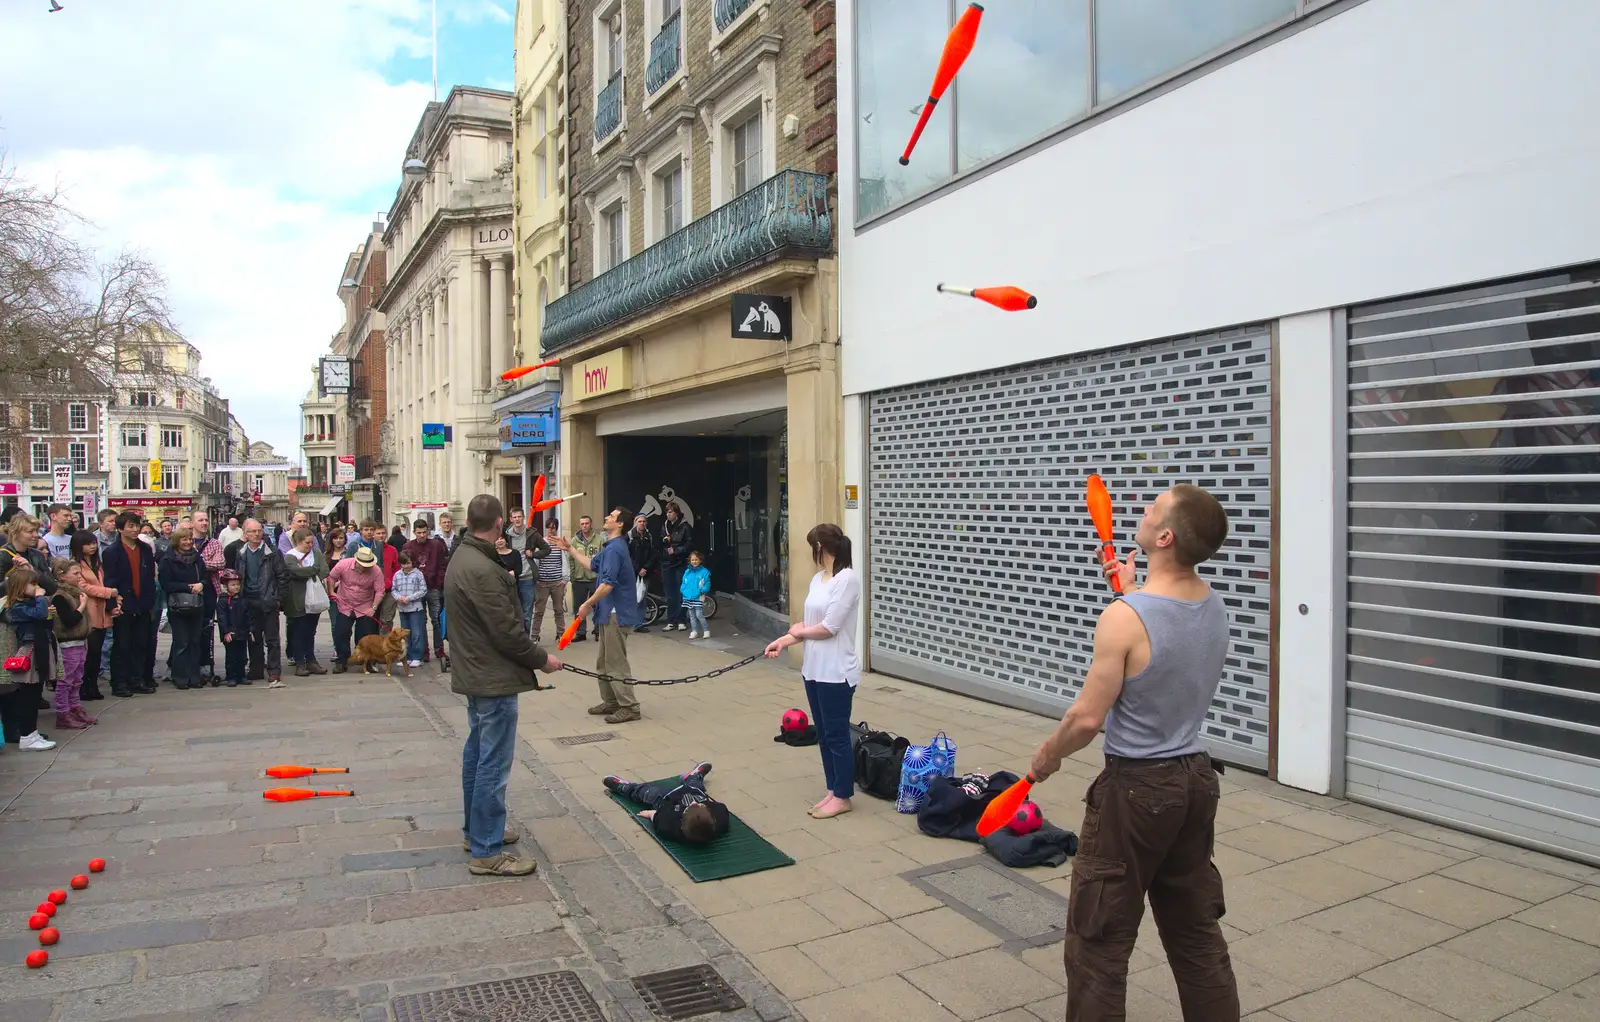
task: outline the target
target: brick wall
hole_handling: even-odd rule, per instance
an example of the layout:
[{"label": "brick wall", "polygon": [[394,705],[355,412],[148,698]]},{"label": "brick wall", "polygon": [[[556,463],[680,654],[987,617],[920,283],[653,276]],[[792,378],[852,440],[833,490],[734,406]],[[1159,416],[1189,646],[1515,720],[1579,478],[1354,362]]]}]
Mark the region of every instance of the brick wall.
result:
[{"label": "brick wall", "polygon": [[[753,17],[721,43],[721,58],[714,64],[709,50],[714,28],[710,0],[684,3],[683,52],[688,68],[688,94],[673,85],[674,94],[656,103],[652,114],[684,103],[716,68],[736,59],[764,34],[782,37],[776,68],[777,95],[767,136],[776,146],[775,167],[836,174],[835,33],[835,0],[771,0],[765,20]],[[574,0],[568,5],[567,104],[571,136],[568,258],[569,290],[588,281],[593,263],[593,246],[599,239],[580,191],[597,170],[594,152],[594,14],[602,6],[594,0]],[[628,149],[649,126],[644,112],[645,74],[651,40],[646,37],[645,0],[623,0],[625,31],[625,136],[609,145],[600,155],[600,164],[608,163],[616,152]],[[703,122],[697,117],[692,126],[690,218],[702,217],[711,209],[711,142]],[[646,203],[636,175],[630,182],[630,252],[636,255],[644,248]],[[781,128],[785,116],[799,117],[799,130],[793,138],[784,138]]]},{"label": "brick wall", "polygon": [[[99,472],[102,424],[98,402],[104,398],[99,395],[50,401],[50,429],[46,432],[37,432],[30,428],[29,403],[9,405],[9,424],[0,435],[0,444],[9,443],[12,454],[11,471],[0,471],[0,476],[23,477],[32,474],[31,455],[32,443],[41,441],[49,444],[51,460],[70,458],[70,444],[87,443],[87,472],[93,474]],[[69,431],[69,407],[72,403],[87,405],[87,429],[81,432]],[[6,406],[0,404],[0,415],[5,414]]]}]

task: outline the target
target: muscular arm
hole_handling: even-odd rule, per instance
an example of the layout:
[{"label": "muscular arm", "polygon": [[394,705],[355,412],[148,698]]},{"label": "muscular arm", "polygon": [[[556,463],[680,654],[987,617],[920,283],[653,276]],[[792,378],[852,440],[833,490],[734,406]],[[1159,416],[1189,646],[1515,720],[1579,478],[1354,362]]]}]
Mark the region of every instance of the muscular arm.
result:
[{"label": "muscular arm", "polygon": [[1104,725],[1105,717],[1121,693],[1129,655],[1143,637],[1143,626],[1136,612],[1119,599],[1102,610],[1096,629],[1093,658],[1082,689],[1054,731],[1040,746],[1033,758],[1032,772],[1036,781],[1041,781],[1058,770],[1063,759],[1088,746]]}]

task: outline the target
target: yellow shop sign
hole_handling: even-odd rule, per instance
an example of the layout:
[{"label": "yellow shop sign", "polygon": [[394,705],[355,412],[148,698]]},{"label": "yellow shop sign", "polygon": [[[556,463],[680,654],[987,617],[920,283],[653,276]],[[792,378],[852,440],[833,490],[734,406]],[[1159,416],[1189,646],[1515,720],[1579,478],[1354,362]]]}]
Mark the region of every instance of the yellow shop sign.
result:
[{"label": "yellow shop sign", "polygon": [[574,365],[571,385],[580,400],[631,389],[631,349],[623,347]]}]

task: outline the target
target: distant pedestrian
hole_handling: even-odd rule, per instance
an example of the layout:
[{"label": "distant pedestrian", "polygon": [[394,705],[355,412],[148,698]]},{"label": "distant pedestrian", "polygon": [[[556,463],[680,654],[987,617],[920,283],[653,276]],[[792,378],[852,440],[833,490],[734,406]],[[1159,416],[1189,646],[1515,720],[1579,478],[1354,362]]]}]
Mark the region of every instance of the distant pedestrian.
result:
[{"label": "distant pedestrian", "polygon": [[680,596],[689,621],[689,638],[709,638],[709,628],[704,611],[704,598],[711,590],[711,578],[709,569],[705,567],[700,552],[696,550],[690,552],[680,583]]},{"label": "distant pedestrian", "polygon": [[427,586],[426,579],[416,567],[410,554],[403,551],[399,554],[399,567],[391,586],[391,593],[396,603],[400,624],[408,633],[406,657],[408,666],[413,668],[421,666],[423,653],[426,646],[426,609]]},{"label": "distant pedestrian", "polygon": [[468,870],[475,875],[526,876],[537,870],[535,861],[518,859],[503,849],[521,837],[507,827],[505,794],[517,736],[518,694],[536,688],[535,672],[556,673],[562,662],[544,652],[522,628],[514,575],[504,569],[495,550],[495,540],[503,540],[504,509],[498,497],[481,493],[467,505],[467,533],[450,562],[445,581],[445,604],[449,614],[450,646],[456,661],[451,690],[467,697],[469,731],[462,757],[464,842],[472,857]]},{"label": "distant pedestrian", "polygon": [[603,715],[608,724],[641,720],[642,713],[633,686],[621,681],[632,677],[626,646],[626,631],[642,623],[636,587],[638,577],[623,533],[632,515],[631,510],[618,506],[610,511],[602,523],[608,540],[598,555],[592,558],[576,550],[568,539],[557,536],[553,542],[560,548],[571,553],[577,562],[597,574],[595,590],[577,611],[578,616],[593,616],[600,647],[596,670],[603,676],[598,683],[602,702],[587,711],[592,715]]}]

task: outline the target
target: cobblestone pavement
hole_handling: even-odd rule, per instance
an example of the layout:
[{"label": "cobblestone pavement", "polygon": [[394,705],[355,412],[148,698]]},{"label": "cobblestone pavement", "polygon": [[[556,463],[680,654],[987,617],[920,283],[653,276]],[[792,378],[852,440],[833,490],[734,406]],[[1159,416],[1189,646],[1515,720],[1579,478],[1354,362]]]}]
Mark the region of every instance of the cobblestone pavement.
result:
[{"label": "cobblestone pavement", "polygon": [[[781,710],[804,702],[793,668],[780,659],[692,686],[641,689],[645,720],[612,726],[584,712],[595,701],[594,682],[564,673],[553,692],[526,694],[509,800],[541,868],[537,880],[469,878],[459,842],[459,741],[463,705],[430,665],[408,680],[290,677],[290,691],[208,689],[94,704],[106,720],[65,747],[57,763],[0,817],[0,901],[13,923],[0,931],[0,1019],[387,1019],[390,997],[486,979],[572,969],[611,1020],[652,1018],[627,979],[666,968],[711,963],[749,1005],[720,1019],[1060,1020],[1065,1012],[1059,937],[1070,869],[990,869],[977,846],[924,836],[889,803],[858,795],[854,814],[818,822],[803,811],[822,794],[816,750],[773,743]],[[1336,1020],[1592,1022],[1600,1004],[1600,871],[1333,799],[1306,795],[1235,769],[1225,776],[1216,858],[1227,880],[1229,937],[1249,1019],[1263,1022]],[[798,862],[794,867],[697,885],[602,793],[604,773],[659,777],[702,757],[715,761],[710,790]],[[1021,770],[1050,721],[894,679],[869,676],[858,691],[854,717],[924,742],[941,728],[957,741],[960,770]],[[630,637],[631,661],[639,677],[671,677],[722,665],[756,648],[718,622],[716,639],[689,643],[678,633]],[[113,864],[60,913],[64,936],[46,970],[22,969],[28,911],[94,854]],[[258,772],[274,762],[350,765],[356,798],[278,805],[260,800],[267,781]],[[1161,946],[1148,919],[1132,963],[1129,1019],[1164,1022],[1181,1018]],[[1051,820],[1075,829],[1098,753],[1086,750],[1034,794]],[[0,806],[41,770],[52,754],[17,754],[0,755]],[[573,662],[593,666],[593,643],[570,648]],[[555,739],[604,733],[615,737],[574,746]]]},{"label": "cobblestone pavement", "polygon": [[[568,970],[576,974],[608,1020],[654,1018],[629,978],[709,962],[748,1005],[721,1018],[769,1022],[794,1016],[792,1007],[712,927],[621,842],[523,745],[509,785],[512,814],[526,834],[520,849],[540,862],[539,874],[527,879],[472,878],[460,842],[460,740],[465,731],[465,709],[430,664],[409,680],[355,675],[287,679],[289,690],[250,688],[179,692],[164,684],[159,694],[87,704],[103,721],[84,733],[54,732],[60,753],[19,753],[13,745],[0,758],[0,807],[32,781],[0,821],[0,967],[0,1020],[75,1022],[128,1019],[298,1022],[389,1019],[391,998],[470,983]],[[22,958],[39,943],[25,921],[48,891],[66,884],[95,855],[110,864],[55,917],[62,934],[44,970],[27,970]],[[261,791],[279,786],[355,789],[356,796],[281,804],[263,800]],[[350,766],[353,773],[281,782],[260,776],[277,763]],[[522,712],[536,714],[540,704],[525,696]]]}]

